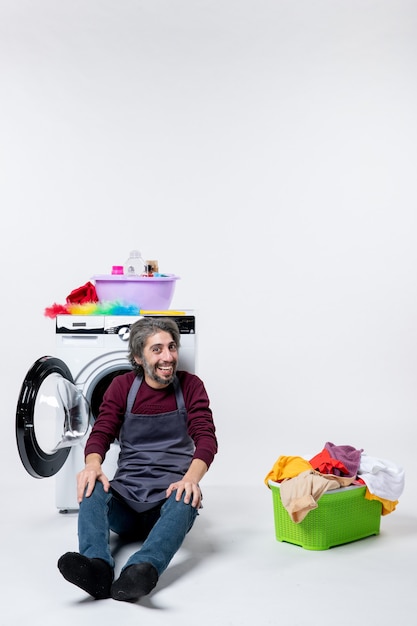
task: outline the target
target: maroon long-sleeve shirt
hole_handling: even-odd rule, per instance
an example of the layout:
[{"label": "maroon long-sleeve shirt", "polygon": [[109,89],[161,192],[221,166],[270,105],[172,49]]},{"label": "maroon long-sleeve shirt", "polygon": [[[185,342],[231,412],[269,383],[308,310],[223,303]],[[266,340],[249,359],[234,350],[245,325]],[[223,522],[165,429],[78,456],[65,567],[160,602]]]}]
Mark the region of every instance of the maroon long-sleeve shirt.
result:
[{"label": "maroon long-sleeve shirt", "polygon": [[[208,396],[203,383],[199,377],[184,371],[178,371],[177,375],[179,379],[187,413],[187,424],[188,432],[195,445],[194,459],[203,460],[209,468],[218,449],[214,423]],[[129,390],[135,377],[134,371],[115,377],[105,392],[98,416],[94,424],[85,448],[85,456],[91,453],[97,453],[104,459],[111,443],[118,438],[126,408],[127,398]],[[172,383],[163,389],[153,389],[144,380],[141,385],[132,409],[133,413],[149,415],[173,411],[177,409],[174,389]]]}]

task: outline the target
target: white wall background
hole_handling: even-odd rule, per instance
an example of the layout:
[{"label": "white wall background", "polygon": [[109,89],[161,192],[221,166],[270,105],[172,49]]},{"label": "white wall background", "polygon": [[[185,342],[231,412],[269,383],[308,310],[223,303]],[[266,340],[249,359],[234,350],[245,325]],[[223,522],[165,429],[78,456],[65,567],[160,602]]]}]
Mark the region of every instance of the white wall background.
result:
[{"label": "white wall background", "polygon": [[403,498],[411,500],[417,494],[413,479],[417,398],[417,194],[416,183],[417,147],[417,4],[412,0],[21,0],[0,0],[0,149],[2,329],[1,390],[3,421],[1,448],[2,474],[34,482],[19,463],[14,441],[15,406],[24,375],[37,357],[54,352],[54,322],[43,316],[45,307],[64,300],[70,291],[125,260],[130,249],[138,247],[147,258],[158,258],[161,270],[180,275],[172,306],[194,308],[199,312],[199,370],[212,400],[220,444],[220,452],[205,482],[260,484],[279,454],[317,453],[327,441],[364,448],[367,453],[403,464],[409,478]]}]

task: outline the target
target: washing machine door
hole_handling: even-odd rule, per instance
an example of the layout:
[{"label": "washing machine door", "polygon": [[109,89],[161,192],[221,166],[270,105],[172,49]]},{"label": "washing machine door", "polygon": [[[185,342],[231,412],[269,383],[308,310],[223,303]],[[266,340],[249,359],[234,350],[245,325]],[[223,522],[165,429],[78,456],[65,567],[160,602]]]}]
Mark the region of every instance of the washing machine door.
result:
[{"label": "washing machine door", "polygon": [[89,421],[89,406],[87,401],[75,385],[69,368],[62,360],[49,356],[44,356],[36,361],[27,374],[22,385],[16,411],[16,434],[18,450],[22,463],[30,475],[37,478],[53,476],[61,469],[69,454],[72,446],[79,443],[87,433]]}]

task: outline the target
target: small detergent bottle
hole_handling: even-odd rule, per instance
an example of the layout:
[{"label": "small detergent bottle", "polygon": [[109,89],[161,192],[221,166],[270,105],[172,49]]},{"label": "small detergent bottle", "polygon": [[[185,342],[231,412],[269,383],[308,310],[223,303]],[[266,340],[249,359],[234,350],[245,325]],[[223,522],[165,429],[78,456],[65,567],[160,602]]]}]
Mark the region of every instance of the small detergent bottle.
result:
[{"label": "small detergent bottle", "polygon": [[145,267],[145,263],[141,256],[141,254],[138,250],[134,250],[130,252],[129,257],[124,265],[124,274],[127,276],[133,276],[135,275],[140,276],[143,272]]}]

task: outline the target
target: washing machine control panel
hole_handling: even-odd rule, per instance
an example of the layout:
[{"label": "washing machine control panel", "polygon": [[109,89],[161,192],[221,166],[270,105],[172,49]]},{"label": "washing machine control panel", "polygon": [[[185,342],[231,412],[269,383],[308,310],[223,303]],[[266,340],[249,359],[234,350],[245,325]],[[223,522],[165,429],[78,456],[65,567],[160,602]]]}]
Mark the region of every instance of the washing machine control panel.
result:
[{"label": "washing machine control panel", "polygon": [[[81,335],[85,334],[96,335],[118,335],[122,341],[127,341],[129,337],[130,326],[141,317],[148,317],[147,315],[143,316],[118,316],[58,315],[56,319],[56,335],[64,334]],[[195,316],[190,314],[185,313],[182,315],[169,315],[178,325],[180,334],[186,335],[195,334],[196,330],[195,323]],[[159,315],[156,314],[149,317],[167,317],[168,315]]]}]

